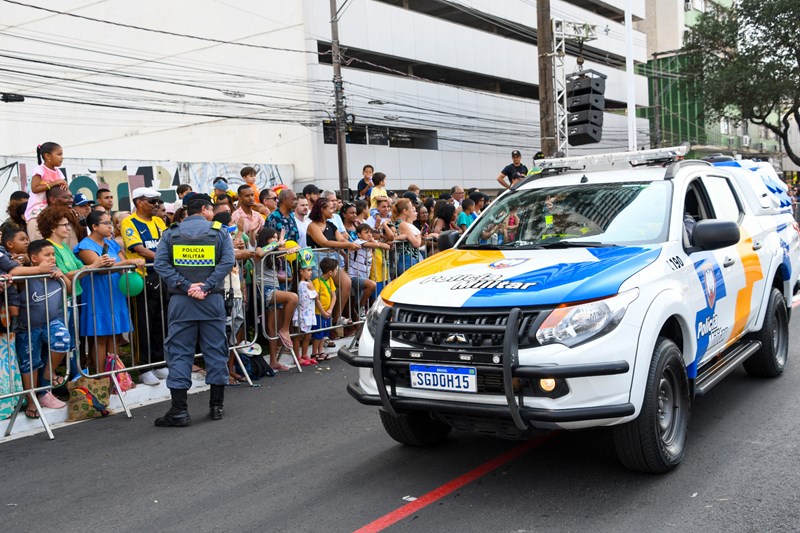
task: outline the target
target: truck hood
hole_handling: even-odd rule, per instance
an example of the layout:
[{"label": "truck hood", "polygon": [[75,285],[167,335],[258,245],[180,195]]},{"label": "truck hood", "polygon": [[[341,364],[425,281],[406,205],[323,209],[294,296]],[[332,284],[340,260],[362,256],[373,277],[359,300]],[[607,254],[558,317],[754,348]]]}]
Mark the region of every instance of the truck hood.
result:
[{"label": "truck hood", "polygon": [[624,281],[653,262],[661,252],[661,246],[620,246],[604,248],[577,248],[542,250],[449,250],[439,253],[411,268],[385,288],[381,294],[386,301],[402,304],[472,308],[530,306],[547,306],[594,299],[615,295]]}]

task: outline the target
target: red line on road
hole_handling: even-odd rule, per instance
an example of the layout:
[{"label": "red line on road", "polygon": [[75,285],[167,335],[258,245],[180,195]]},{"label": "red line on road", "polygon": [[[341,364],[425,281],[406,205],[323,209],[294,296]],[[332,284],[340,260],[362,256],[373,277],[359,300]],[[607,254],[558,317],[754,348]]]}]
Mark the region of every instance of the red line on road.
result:
[{"label": "red line on road", "polygon": [[354,533],[377,533],[418,511],[503,465],[519,457],[530,450],[544,443],[559,433],[553,432],[541,437],[527,441],[505,453],[452,480],[420,497],[416,500],[405,505],[385,515],[355,531]]}]

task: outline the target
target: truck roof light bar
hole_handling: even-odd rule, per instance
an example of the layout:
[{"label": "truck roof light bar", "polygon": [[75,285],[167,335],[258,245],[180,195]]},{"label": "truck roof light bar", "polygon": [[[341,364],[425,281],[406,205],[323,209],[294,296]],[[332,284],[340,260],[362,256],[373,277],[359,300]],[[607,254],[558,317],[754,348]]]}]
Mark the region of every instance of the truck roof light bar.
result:
[{"label": "truck roof light bar", "polygon": [[583,170],[590,168],[614,166],[625,163],[631,166],[649,165],[667,163],[683,158],[688,152],[690,148],[689,143],[685,143],[680,146],[643,150],[558,158],[549,158],[535,161],[535,165],[544,170],[564,171],[569,170]]}]

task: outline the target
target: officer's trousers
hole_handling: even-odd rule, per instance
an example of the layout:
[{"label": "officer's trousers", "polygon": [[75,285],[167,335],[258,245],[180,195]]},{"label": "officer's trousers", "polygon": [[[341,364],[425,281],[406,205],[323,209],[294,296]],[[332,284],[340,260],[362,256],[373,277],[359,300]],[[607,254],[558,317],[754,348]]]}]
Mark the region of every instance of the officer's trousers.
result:
[{"label": "officer's trousers", "polygon": [[225,315],[224,300],[222,294],[210,294],[202,302],[184,295],[172,295],[170,299],[168,320],[169,328],[168,336],[164,343],[164,349],[169,371],[169,376],[166,383],[169,389],[188,389],[192,386],[191,371],[195,353],[195,348],[198,343],[206,363],[206,383],[213,385],[227,385],[229,376],[227,364],[228,358],[228,346],[225,328]]}]

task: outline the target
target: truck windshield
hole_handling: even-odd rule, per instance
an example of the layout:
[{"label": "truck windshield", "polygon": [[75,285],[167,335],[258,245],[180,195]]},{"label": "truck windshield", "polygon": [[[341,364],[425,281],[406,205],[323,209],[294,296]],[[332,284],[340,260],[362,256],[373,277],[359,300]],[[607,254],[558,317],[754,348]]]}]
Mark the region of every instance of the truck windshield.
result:
[{"label": "truck windshield", "polygon": [[478,220],[471,225],[460,248],[490,247],[507,248],[583,247],[650,244],[664,242],[667,236],[672,184],[667,181],[640,182],[584,184],[520,190],[504,195],[489,206]]}]

